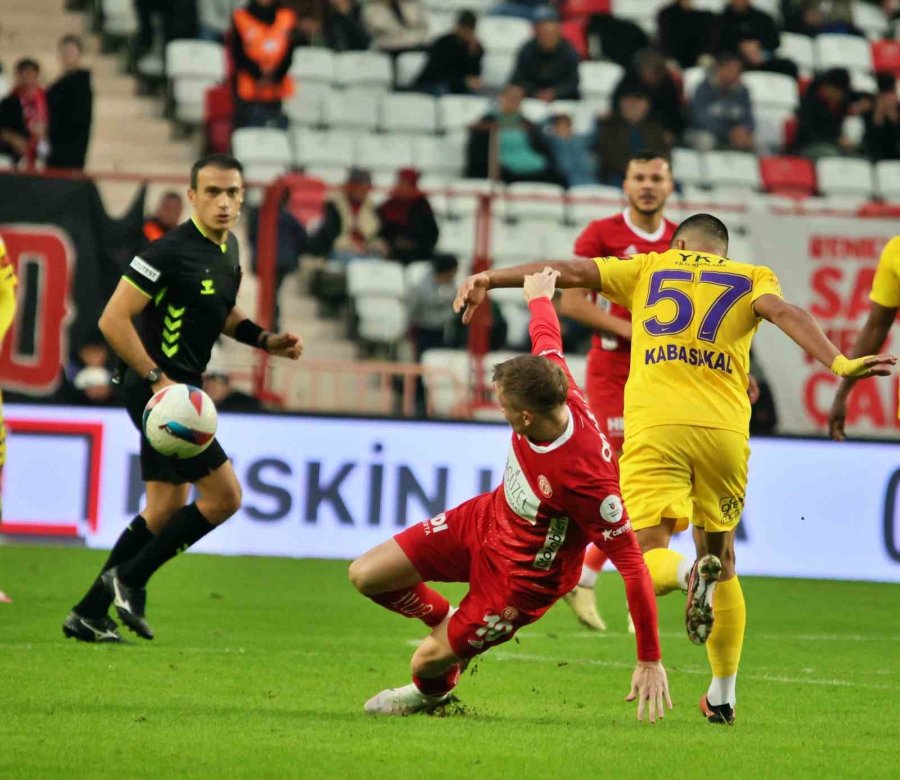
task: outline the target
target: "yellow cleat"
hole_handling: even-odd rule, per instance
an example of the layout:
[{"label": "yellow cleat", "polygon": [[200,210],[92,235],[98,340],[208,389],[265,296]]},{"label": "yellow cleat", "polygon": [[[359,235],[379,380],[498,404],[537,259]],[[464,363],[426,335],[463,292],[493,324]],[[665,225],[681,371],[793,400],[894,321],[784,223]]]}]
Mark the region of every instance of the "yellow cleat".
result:
[{"label": "yellow cleat", "polygon": [[591,630],[600,631],[606,631],[607,626],[597,611],[594,589],[580,586],[576,586],[573,590],[564,596],[564,600],[570,607],[580,623]]}]

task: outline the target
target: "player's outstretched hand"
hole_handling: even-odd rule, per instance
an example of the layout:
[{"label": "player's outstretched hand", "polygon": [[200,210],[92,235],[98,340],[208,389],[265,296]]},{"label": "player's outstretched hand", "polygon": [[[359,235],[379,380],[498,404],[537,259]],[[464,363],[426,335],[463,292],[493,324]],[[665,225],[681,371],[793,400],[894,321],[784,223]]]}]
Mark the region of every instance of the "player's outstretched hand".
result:
[{"label": "player's outstretched hand", "polygon": [[832,371],[840,377],[857,379],[873,376],[887,376],[891,374],[891,367],[897,364],[897,358],[893,355],[884,353],[876,355],[871,355],[853,359],[840,355],[835,359],[832,365]]},{"label": "player's outstretched hand", "polygon": [[466,324],[470,323],[476,308],[484,301],[490,282],[487,273],[480,273],[469,276],[459,287],[453,305],[453,310],[457,313],[463,310],[462,322]]},{"label": "player's outstretched hand", "polygon": [[546,266],[542,271],[534,274],[524,276],[523,291],[524,297],[527,303],[537,298],[545,297],[552,300],[555,290],[555,284],[556,280],[560,275],[558,271]]},{"label": "player's outstretched hand", "polygon": [[290,333],[280,333],[269,335],[266,341],[267,352],[270,354],[295,360],[299,358],[303,350],[303,342],[301,337]]},{"label": "player's outstretched hand", "polygon": [[664,701],[670,710],[673,706],[668,687],[667,675],[661,661],[653,662],[643,662],[639,661],[632,677],[631,690],[624,701],[631,702],[638,698],[637,719],[642,722],[646,704],[648,711],[648,718],[650,723],[655,723],[657,717],[664,719]]}]

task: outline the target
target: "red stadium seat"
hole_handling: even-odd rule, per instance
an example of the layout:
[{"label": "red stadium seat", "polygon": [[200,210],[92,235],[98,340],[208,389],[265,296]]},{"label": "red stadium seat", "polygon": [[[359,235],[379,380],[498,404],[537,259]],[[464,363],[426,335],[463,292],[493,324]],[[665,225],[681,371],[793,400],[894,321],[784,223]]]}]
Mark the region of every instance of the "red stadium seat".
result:
[{"label": "red stadium seat", "polygon": [[815,168],[812,162],[805,158],[789,156],[770,156],[761,158],[760,163],[760,170],[764,188],[767,192],[796,197],[813,195],[816,190],[816,181]]},{"label": "red stadium seat", "polygon": [[563,37],[571,43],[582,59],[589,59],[588,46],[586,32],[586,20],[583,18],[567,19],[562,22],[561,29]]},{"label": "red stadium seat", "polygon": [[896,40],[880,40],[872,43],[872,55],[874,70],[878,73],[890,73],[900,78],[900,41]]},{"label": "red stadium seat", "polygon": [[793,147],[796,141],[799,124],[796,115],[791,115],[785,119],[783,127],[783,145],[785,149],[789,149]]},{"label": "red stadium seat", "polygon": [[308,228],[315,228],[323,216],[325,201],[327,194],[327,185],[319,179],[300,175],[290,175],[289,180],[289,198],[287,204],[288,211],[302,224]]},{"label": "red stadium seat", "polygon": [[563,4],[562,15],[564,19],[577,18],[586,18],[596,14],[609,14],[611,7],[611,0],[569,0]]},{"label": "red stadium seat", "polygon": [[206,92],[204,111],[204,132],[207,152],[212,153],[221,153],[228,152],[230,148],[234,110],[232,90],[229,82],[211,88]]}]

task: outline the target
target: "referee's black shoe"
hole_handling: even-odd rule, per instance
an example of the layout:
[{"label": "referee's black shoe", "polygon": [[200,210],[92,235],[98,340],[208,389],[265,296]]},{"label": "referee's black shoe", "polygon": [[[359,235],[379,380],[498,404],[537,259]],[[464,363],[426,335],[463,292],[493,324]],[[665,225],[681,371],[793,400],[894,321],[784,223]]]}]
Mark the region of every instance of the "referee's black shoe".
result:
[{"label": "referee's black shoe", "polygon": [[146,621],[144,615],[146,599],[146,589],[142,587],[130,586],[123,582],[118,576],[117,568],[113,568],[101,574],[101,579],[116,608],[121,619],[129,629],[142,638],[149,640],[154,639],[154,633]]},{"label": "referee's black shoe", "polygon": [[66,637],[85,642],[96,642],[117,643],[123,641],[117,630],[118,625],[106,615],[99,617],[85,617],[72,610],[63,623],[62,630]]}]

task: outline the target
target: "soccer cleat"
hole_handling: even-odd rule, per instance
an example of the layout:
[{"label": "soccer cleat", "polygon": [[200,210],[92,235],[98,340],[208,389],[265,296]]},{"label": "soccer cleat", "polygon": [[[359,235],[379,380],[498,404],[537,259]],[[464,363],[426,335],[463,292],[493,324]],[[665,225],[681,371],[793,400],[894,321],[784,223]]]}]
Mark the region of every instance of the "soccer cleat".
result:
[{"label": "soccer cleat", "polygon": [[96,618],[84,617],[73,611],[67,617],[62,626],[62,631],[67,638],[72,638],[85,642],[100,642],[117,643],[123,641],[117,630],[117,624],[107,616]]},{"label": "soccer cleat", "polygon": [[129,629],[142,638],[150,640],[154,638],[154,634],[144,616],[146,597],[146,588],[129,586],[118,577],[116,568],[112,568],[101,575],[101,581],[111,597],[121,619]]},{"label": "soccer cleat", "polygon": [[364,713],[372,715],[385,715],[404,716],[421,712],[430,712],[450,699],[451,693],[435,696],[424,695],[415,684],[411,683],[399,688],[387,689],[377,694],[367,701],[364,706]]},{"label": "soccer cleat", "polygon": [[721,561],[714,555],[708,554],[695,561],[690,574],[685,612],[685,622],[688,636],[694,644],[705,644],[712,630],[714,620],[713,607],[714,592],[722,571]]},{"label": "soccer cleat", "polygon": [[735,719],[735,712],[733,707],[727,703],[719,705],[710,705],[706,694],[701,697],[699,704],[701,713],[711,723],[723,725],[734,725]]},{"label": "soccer cleat", "polygon": [[600,631],[606,631],[607,627],[597,609],[594,589],[581,586],[576,586],[573,590],[564,595],[564,599],[571,609],[580,623],[591,630]]}]

